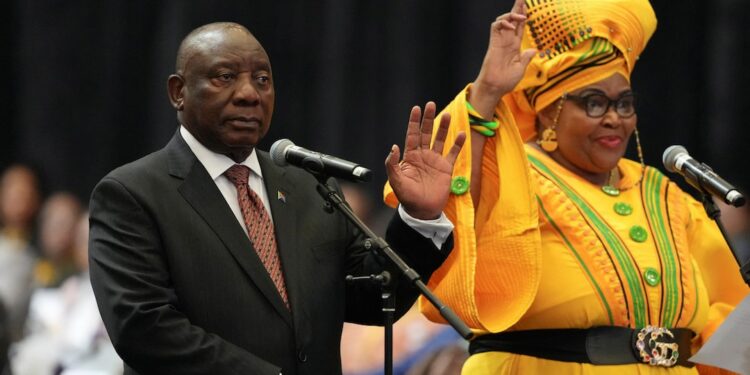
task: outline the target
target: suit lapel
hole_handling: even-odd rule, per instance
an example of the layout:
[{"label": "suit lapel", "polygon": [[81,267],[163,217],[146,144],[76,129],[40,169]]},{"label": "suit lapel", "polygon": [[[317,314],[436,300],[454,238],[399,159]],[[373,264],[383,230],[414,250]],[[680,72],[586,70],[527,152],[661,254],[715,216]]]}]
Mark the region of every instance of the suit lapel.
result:
[{"label": "suit lapel", "polygon": [[216,234],[250,278],[273,306],[291,327],[292,319],[290,312],[286,307],[251,243],[214,182],[203,166],[197,159],[182,138],[178,132],[167,147],[170,161],[170,175],[185,179],[178,189],[186,200]]}]

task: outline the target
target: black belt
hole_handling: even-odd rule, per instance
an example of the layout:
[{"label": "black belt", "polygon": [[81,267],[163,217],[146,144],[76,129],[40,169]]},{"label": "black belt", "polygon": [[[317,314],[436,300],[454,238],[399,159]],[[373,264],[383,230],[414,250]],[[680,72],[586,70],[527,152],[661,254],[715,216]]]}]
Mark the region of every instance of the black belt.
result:
[{"label": "black belt", "polygon": [[495,351],[501,351],[559,361],[611,365],[641,363],[666,367],[680,366],[691,367],[695,364],[688,361],[691,354],[691,340],[694,334],[691,330],[682,328],[671,329],[648,326],[642,329],[634,329],[610,326],[604,326],[585,329],[549,329],[514,331],[482,335],[470,341],[469,350],[471,354]]}]

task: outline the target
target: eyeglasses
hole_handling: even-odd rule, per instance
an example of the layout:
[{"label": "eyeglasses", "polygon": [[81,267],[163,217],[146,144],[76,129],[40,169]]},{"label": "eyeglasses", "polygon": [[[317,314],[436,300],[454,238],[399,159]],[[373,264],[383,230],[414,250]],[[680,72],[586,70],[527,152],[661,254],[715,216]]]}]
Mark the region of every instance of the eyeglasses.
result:
[{"label": "eyeglasses", "polygon": [[631,93],[626,94],[615,100],[611,99],[603,94],[594,93],[581,96],[568,94],[564,96],[567,99],[572,99],[584,109],[589,117],[596,118],[604,116],[612,105],[616,113],[623,118],[628,118],[634,115],[636,111],[635,105],[636,99],[635,94]]}]

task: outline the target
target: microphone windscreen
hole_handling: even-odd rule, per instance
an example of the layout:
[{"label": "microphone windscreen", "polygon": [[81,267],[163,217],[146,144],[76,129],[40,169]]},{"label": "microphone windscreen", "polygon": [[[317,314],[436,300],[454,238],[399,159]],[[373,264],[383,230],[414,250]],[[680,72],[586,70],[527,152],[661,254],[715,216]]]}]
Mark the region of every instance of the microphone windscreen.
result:
[{"label": "microphone windscreen", "polygon": [[287,148],[294,145],[294,143],[288,139],[280,139],[273,143],[270,149],[270,155],[274,163],[278,166],[285,166],[288,164],[286,158],[286,152]]},{"label": "microphone windscreen", "polygon": [[688,154],[687,150],[682,146],[678,145],[674,145],[669,147],[664,151],[662,160],[665,168],[669,171],[675,173],[679,172],[676,166],[676,162],[679,155],[684,154]]}]

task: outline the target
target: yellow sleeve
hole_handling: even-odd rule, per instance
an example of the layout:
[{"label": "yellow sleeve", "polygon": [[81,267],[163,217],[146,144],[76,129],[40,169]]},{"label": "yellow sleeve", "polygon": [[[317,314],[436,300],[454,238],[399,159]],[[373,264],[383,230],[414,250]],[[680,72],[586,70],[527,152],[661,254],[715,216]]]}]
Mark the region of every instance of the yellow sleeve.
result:
[{"label": "yellow sleeve", "polygon": [[[502,100],[495,112],[500,124],[494,139],[495,156],[501,176],[494,179],[499,188],[493,190],[498,196],[480,235],[476,234],[474,207],[470,193],[452,194],[444,211],[454,225],[454,248],[446,261],[431,277],[428,286],[472,328],[481,331],[498,332],[506,329],[518,321],[528,309],[534,299],[541,275],[541,239],[539,231],[538,206],[523,142],[511,113]],[[462,130],[470,137],[479,135],[471,132],[466,104],[467,85],[443,111],[452,114],[447,139],[453,139]],[[454,166],[453,177],[471,178],[471,141],[467,140]],[[420,299],[420,306],[424,314],[433,321],[443,322],[442,316],[425,300]],[[390,187],[386,184],[383,198],[388,205],[395,206],[398,202]]]}]

